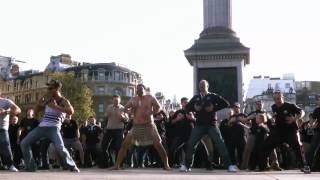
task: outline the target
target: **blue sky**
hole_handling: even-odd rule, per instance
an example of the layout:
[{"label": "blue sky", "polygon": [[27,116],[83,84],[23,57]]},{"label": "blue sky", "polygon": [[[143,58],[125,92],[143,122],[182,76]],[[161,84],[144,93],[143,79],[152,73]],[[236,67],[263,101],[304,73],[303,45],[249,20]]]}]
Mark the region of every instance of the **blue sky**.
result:
[{"label": "blue sky", "polygon": [[[178,98],[182,96],[192,97],[192,68],[184,57],[183,50],[188,49],[198,37],[203,28],[203,6],[201,0],[139,0],[132,1],[122,0],[29,0],[1,0],[0,5],[0,55],[11,56],[28,62],[26,68],[43,70],[49,61],[49,56],[64,53],[70,54],[74,60],[89,62],[116,62],[122,64],[142,74],[145,84],[150,87],[153,92],[161,91],[170,99],[176,94]],[[247,84],[253,75],[260,75],[280,76],[284,73],[295,73],[296,80],[320,80],[316,74],[318,70],[320,31],[320,24],[317,18],[320,17],[320,0],[232,0],[232,26],[243,44],[251,48],[251,64],[245,68],[245,83]]]}]

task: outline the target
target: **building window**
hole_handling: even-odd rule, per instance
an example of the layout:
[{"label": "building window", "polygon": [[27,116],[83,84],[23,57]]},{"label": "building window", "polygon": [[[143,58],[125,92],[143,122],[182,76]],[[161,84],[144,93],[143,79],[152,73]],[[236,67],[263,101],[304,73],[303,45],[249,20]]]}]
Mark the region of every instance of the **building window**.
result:
[{"label": "building window", "polygon": [[119,81],[123,81],[124,79],[124,74],[125,73],[121,72],[119,74]]},{"label": "building window", "polygon": [[98,111],[99,113],[103,113],[104,111],[104,104],[99,104],[98,107]]},{"label": "building window", "polygon": [[128,90],[128,95],[129,97],[133,97],[134,95],[134,88],[129,87]]},{"label": "building window", "polygon": [[82,81],[88,81],[88,73],[86,72],[82,72]]},{"label": "building window", "polygon": [[36,101],[40,100],[39,99],[39,93],[36,93]]},{"label": "building window", "polygon": [[114,74],[114,79],[115,81],[119,81],[120,79],[120,72],[119,71],[115,71]]},{"label": "building window", "polygon": [[89,80],[98,80],[98,72],[96,71],[89,71]]},{"label": "building window", "polygon": [[98,78],[100,79],[98,80],[105,80],[105,74],[106,73],[102,72],[97,73],[99,74]]},{"label": "building window", "polygon": [[17,82],[14,82],[14,91],[18,91],[20,89],[18,88],[19,82],[15,81]]},{"label": "building window", "polygon": [[112,73],[109,71],[105,71],[105,80],[113,79],[112,78]]},{"label": "building window", "polygon": [[20,102],[20,96],[15,96],[15,103],[19,104]]},{"label": "building window", "polygon": [[291,87],[290,83],[286,83],[285,86],[286,89],[289,89]]},{"label": "building window", "polygon": [[96,92],[100,95],[104,95],[105,93],[105,87],[103,86],[98,86],[96,90]]},{"label": "building window", "polygon": [[31,94],[26,94],[25,97],[25,104],[32,102],[31,101]]}]

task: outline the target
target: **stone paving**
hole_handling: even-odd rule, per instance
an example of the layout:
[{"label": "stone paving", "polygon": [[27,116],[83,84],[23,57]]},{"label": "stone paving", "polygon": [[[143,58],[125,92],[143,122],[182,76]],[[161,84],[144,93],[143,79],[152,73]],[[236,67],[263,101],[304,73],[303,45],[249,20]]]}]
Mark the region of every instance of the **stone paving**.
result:
[{"label": "stone paving", "polygon": [[229,173],[223,170],[208,171],[201,169],[193,169],[192,172],[186,173],[182,173],[175,169],[171,171],[166,171],[159,169],[131,169],[116,171],[112,171],[104,169],[82,169],[81,173],[78,174],[60,170],[40,171],[35,173],[23,172],[13,173],[6,171],[0,171],[0,180],[69,180],[136,180],[279,180],[310,180],[320,180],[320,173],[304,174],[296,170],[285,171],[279,172],[254,172],[240,171],[236,173]]}]

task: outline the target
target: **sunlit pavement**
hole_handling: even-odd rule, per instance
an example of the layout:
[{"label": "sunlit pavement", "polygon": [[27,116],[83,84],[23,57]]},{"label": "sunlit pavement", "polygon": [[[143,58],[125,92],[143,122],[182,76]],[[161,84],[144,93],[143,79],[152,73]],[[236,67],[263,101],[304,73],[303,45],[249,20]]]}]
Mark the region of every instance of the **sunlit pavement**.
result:
[{"label": "sunlit pavement", "polygon": [[203,180],[267,180],[274,180],[278,179],[289,180],[297,179],[298,180],[315,179],[320,180],[320,173],[304,174],[297,170],[284,171],[278,172],[256,172],[240,171],[236,173],[229,173],[224,170],[217,170],[209,171],[202,169],[193,169],[192,172],[184,173],[180,172],[176,169],[169,171],[165,171],[161,169],[129,169],[116,171],[112,171],[105,169],[81,169],[81,173],[73,173],[68,171],[56,170],[31,172],[22,172],[14,173],[6,171],[0,171],[0,180],[14,180],[18,179],[29,180],[73,180],[77,179],[88,180],[96,180],[94,179],[103,180],[192,180],[196,179]]}]

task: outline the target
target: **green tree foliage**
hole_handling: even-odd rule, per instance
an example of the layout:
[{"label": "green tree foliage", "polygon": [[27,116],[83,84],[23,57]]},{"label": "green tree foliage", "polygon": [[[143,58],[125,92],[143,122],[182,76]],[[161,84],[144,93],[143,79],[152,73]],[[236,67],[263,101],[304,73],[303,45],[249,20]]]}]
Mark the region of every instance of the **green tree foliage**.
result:
[{"label": "green tree foliage", "polygon": [[93,104],[92,95],[91,89],[86,85],[81,83],[81,82],[75,80],[74,75],[73,73],[57,72],[55,72],[50,75],[51,78],[56,79],[62,82],[63,85],[62,90],[62,95],[68,99],[71,103],[73,106],[75,111],[73,115],[73,119],[77,120],[79,122],[84,122],[88,117],[93,115],[95,114],[93,108],[92,109]]}]

